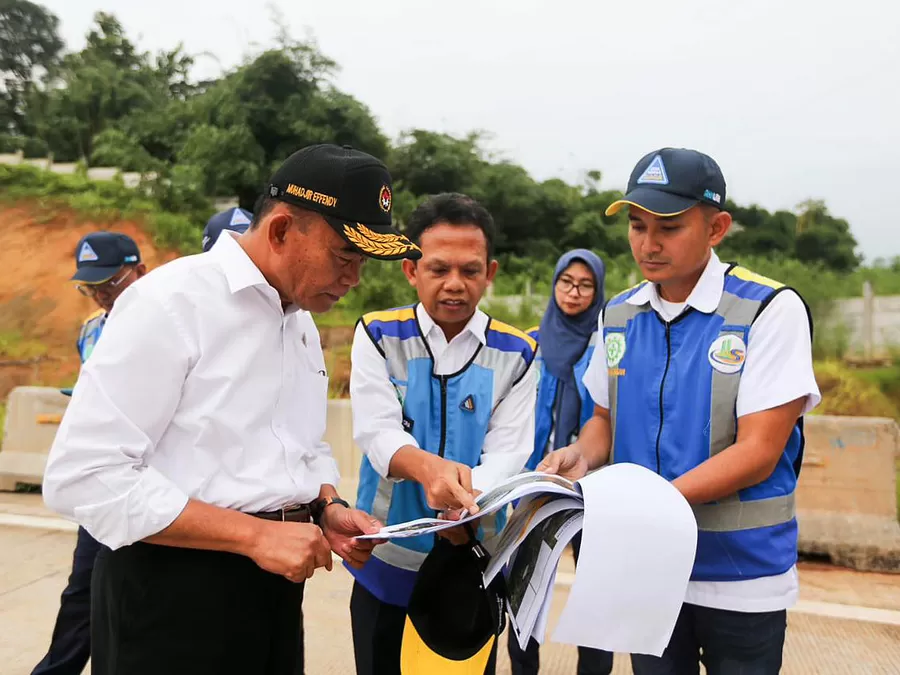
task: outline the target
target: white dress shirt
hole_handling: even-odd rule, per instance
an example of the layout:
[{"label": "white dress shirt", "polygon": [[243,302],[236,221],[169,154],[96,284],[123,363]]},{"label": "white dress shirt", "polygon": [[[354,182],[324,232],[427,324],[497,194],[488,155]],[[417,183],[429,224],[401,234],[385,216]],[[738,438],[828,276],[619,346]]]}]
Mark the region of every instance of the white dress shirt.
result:
[{"label": "white dress shirt", "polygon": [[[778,294],[763,311],[750,328],[747,347],[747,357],[741,377],[736,405],[736,415],[740,417],[777,407],[803,397],[807,399],[802,413],[812,410],[821,400],[813,369],[811,338],[806,310],[799,296],[795,292],[786,291]],[[746,612],[776,611],[793,606],[797,599],[799,588],[796,566],[783,574],[741,581],[720,582],[704,581],[690,581],[687,589],[686,602],[700,606]],[[689,306],[701,312],[712,313],[718,307],[724,287],[724,275],[728,268],[713,252],[711,258],[693,291],[684,303],[671,303],[660,298],[655,284],[646,284],[626,302],[637,306],[649,302],[651,307],[667,321],[674,319]],[[609,409],[608,376],[605,349],[597,349],[583,380],[597,405]],[[602,313],[599,320],[599,335],[603,334]]]},{"label": "white dress shirt", "polygon": [[[388,478],[390,462],[397,450],[406,445],[420,447],[415,438],[402,428],[402,407],[389,377],[385,360],[360,323],[356,328],[351,354],[350,390],[352,406],[354,439],[381,477]],[[536,367],[532,364],[524,376],[497,405],[492,414],[483,446],[480,464],[472,470],[473,489],[486,491],[500,481],[521,471],[532,452],[534,443],[534,413],[537,385]],[[469,362],[479,345],[484,344],[489,318],[478,309],[463,330],[448,343],[443,332],[419,303],[415,309],[421,330],[434,358],[434,374],[439,375],[457,373]]]},{"label": "white dress shirt", "polygon": [[191,498],[217,506],[248,512],[275,510],[293,503],[307,503],[318,496],[322,484],[337,485],[339,474],[329,446],[322,441],[325,427],[328,383],[318,332],[309,313],[293,307],[283,310],[279,296],[228,231],[208,253],[177,259],[149,273],[129,287],[117,300],[92,356],[84,365],[49,455],[42,488],[49,507],[79,522],[94,537],[114,550],[160,532],[174,521]]}]

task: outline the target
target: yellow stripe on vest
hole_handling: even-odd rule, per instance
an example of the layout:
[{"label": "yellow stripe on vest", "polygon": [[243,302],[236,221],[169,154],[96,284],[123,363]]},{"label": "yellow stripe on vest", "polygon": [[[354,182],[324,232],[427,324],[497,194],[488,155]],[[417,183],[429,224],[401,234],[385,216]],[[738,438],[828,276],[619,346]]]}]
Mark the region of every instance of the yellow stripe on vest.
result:
[{"label": "yellow stripe on vest", "polygon": [[495,319],[491,319],[490,328],[498,332],[508,334],[523,339],[530,346],[532,350],[536,349],[537,343],[534,339],[519,329],[515,327]]},{"label": "yellow stripe on vest", "polygon": [[101,316],[106,312],[103,308],[97,310],[91,314],[83,321],[83,325],[87,324],[91,321]]},{"label": "yellow stripe on vest", "polygon": [[371,312],[363,316],[363,322],[367,325],[374,321],[386,322],[395,321],[404,321],[416,318],[414,308],[403,308],[397,309]]},{"label": "yellow stripe on vest", "polygon": [[758,274],[751,271],[743,267],[737,266],[730,271],[730,275],[734,276],[742,280],[755,283],[775,289],[783,288],[784,284]]}]

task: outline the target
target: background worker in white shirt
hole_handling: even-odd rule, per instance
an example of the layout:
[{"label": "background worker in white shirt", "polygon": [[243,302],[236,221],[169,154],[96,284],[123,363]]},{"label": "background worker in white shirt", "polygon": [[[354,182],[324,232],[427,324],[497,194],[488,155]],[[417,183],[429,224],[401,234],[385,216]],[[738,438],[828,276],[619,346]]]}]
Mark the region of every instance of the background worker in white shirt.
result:
[{"label": "background worker in white shirt", "polygon": [[330,145],[306,147],[288,158],[273,176],[248,231],[238,238],[226,231],[210,252],[173,261],[137,281],[118,299],[99,344],[82,371],[50,454],[43,487],[48,506],[76,520],[105,546],[97,556],[93,586],[93,674],[234,673],[292,674],[296,662],[302,584],[319,566],[330,570],[332,551],[353,566],[366,562],[373,544],[352,539],[357,533],[378,531],[379,523],[337,498],[338,471],[330,449],[322,440],[326,417],[327,379],[318,333],[309,312],[324,312],[357,283],[365,256],[398,257],[418,255],[418,249],[391,228],[390,176],[383,164],[365,153]]},{"label": "background worker in white shirt", "polygon": [[[412,307],[370,313],[361,318],[354,336],[350,387],[355,440],[364,453],[357,505],[388,525],[465,507],[475,512],[475,494],[520,471],[534,449],[534,411],[537,383],[533,362],[536,344],[526,333],[488,317],[477,306],[499,265],[493,258],[494,223],[489,213],[469,196],[444,193],[427,199],[408,219],[405,233],[422,247],[422,260],[403,262],[403,270],[420,301]],[[434,543],[434,536],[419,536],[382,544],[364,567],[350,570],[356,578],[350,601],[357,674],[392,675],[400,672],[400,651],[407,606],[417,570]],[[505,523],[505,512],[481,519],[480,535],[486,542]],[[444,531],[447,538],[469,540],[463,527]]]},{"label": "background worker in white shirt", "polygon": [[597,408],[575,443],[548,456],[537,468],[575,478],[610,461],[643,464],[672,482],[694,509],[699,531],[695,564],[682,610],[664,656],[631,655],[635,675],[696,674],[701,660],[710,675],[775,675],[781,668],[787,609],[797,600],[797,526],[793,500],[803,454],[803,417],[821,399],[812,368],[812,324],[806,305],[795,291],[743,268],[722,263],[713,251],[730,229],[731,217],[725,209],[725,180],[715,160],[694,150],[665,148],[645,155],[633,170],[624,199],[611,205],[607,214],[626,206],[630,209],[629,238],[633,255],[646,280],[609,301],[599,320],[606,350],[597,350],[584,379]]}]

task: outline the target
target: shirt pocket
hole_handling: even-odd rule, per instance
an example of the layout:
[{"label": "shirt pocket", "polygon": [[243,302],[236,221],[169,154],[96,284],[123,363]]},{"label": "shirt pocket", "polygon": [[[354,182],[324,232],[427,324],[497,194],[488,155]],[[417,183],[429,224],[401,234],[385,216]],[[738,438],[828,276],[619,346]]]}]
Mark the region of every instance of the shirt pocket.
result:
[{"label": "shirt pocket", "polygon": [[293,413],[299,421],[296,427],[303,445],[309,450],[313,450],[317,444],[323,441],[326,428],[328,401],[328,392],[329,378],[324,374],[324,370],[317,372],[301,369],[298,375],[292,398]]}]

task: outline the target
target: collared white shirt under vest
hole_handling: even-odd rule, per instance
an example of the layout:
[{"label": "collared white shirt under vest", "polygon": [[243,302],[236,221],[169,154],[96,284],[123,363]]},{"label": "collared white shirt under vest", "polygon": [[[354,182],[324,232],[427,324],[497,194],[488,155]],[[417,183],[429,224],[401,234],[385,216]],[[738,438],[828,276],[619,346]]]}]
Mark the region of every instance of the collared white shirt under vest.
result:
[{"label": "collared white shirt under vest", "polygon": [[[387,479],[391,457],[404,445],[419,447],[415,438],[402,428],[402,407],[390,381],[384,359],[361,324],[356,327],[351,354],[351,372],[350,389],[352,405],[354,439],[379,475]],[[491,416],[482,451],[481,463],[472,470],[473,489],[486,491],[502,480],[521,471],[533,451],[535,415],[534,409],[537,386],[537,369],[533,363],[524,376],[497,405]],[[477,310],[463,330],[448,343],[442,330],[420,304],[416,304],[416,315],[423,335],[434,359],[434,373],[440,375],[457,373],[469,362],[479,345],[487,343],[485,334],[489,320],[484,312]]]},{"label": "collared white shirt under vest", "polygon": [[[740,417],[779,406],[802,397],[806,397],[805,413],[813,409],[822,399],[813,372],[811,338],[806,310],[798,294],[789,291],[779,293],[763,311],[750,329],[747,350],[748,356],[742,372],[735,412]],[[685,602],[701,606],[737,611],[753,612],[776,611],[794,606],[800,589],[795,565],[784,574],[742,581],[690,581]],[[713,253],[696,286],[683,304],[664,301],[659,295],[655,284],[646,284],[625,302],[635,305],[647,303],[665,320],[672,321],[689,306],[701,312],[712,313],[718,307],[724,288],[724,277],[728,267]],[[609,409],[608,376],[605,350],[600,346],[596,351],[583,380],[596,404]],[[599,335],[603,335],[602,314],[599,320]]]}]

